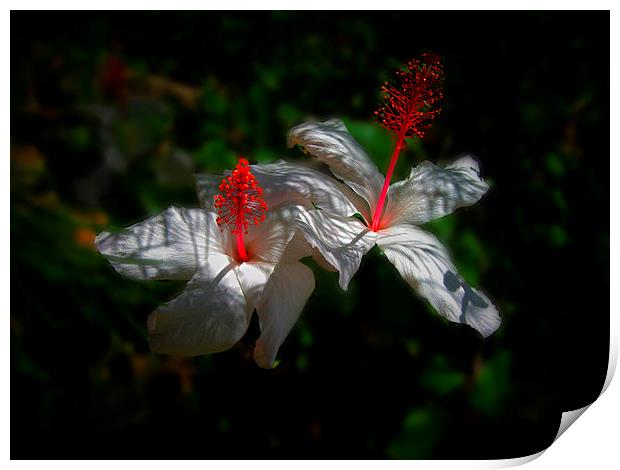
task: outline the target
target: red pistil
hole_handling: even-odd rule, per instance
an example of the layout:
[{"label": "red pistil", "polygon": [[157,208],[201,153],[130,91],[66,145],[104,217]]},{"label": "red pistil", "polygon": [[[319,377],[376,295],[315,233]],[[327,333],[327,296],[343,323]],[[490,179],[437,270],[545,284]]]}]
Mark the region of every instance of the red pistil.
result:
[{"label": "red pistil", "polygon": [[268,209],[266,204],[262,198],[263,192],[251,171],[248,161],[243,158],[239,158],[238,162],[230,176],[225,177],[219,186],[220,194],[214,196],[214,205],[217,210],[217,223],[222,230],[230,226],[232,234],[236,235],[237,254],[240,260],[246,262],[249,258],[244,243],[244,234],[247,234],[249,225],[257,225],[265,219],[265,213]]},{"label": "red pistil", "polygon": [[443,66],[438,55],[430,53],[424,53],[421,60],[413,59],[409,61],[404,69],[396,72],[396,79],[392,82],[386,82],[382,87],[384,102],[374,113],[380,124],[397,135],[397,139],[387,172],[383,187],[376,207],[371,225],[372,231],[377,231],[380,227],[380,223],[390,181],[400,152],[406,145],[405,139],[416,136],[422,138],[431,125],[433,120],[441,110],[439,102],[443,96],[441,85],[443,74]]}]

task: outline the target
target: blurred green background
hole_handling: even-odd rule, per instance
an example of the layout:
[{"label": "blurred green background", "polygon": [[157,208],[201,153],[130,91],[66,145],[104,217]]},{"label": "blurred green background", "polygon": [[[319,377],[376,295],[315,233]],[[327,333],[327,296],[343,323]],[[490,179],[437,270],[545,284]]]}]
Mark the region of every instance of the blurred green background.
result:
[{"label": "blurred green background", "polygon": [[[505,458],[538,453],[553,441],[562,410],[584,407],[598,396],[607,371],[609,322],[609,13],[419,12],[101,13],[11,12],[11,455],[18,458]],[[504,320],[499,332],[484,341],[470,328],[443,321],[407,287],[393,267],[374,249],[364,260],[346,295],[338,287],[337,276],[313,265],[318,285],[297,325],[278,353],[282,363],[272,371],[258,370],[251,358],[258,327],[255,321],[241,343],[226,353],[189,359],[152,355],[148,349],[145,321],[152,309],[181,292],[184,282],[135,282],[119,277],[93,247],[94,234],[106,226],[127,226],[173,205],[197,207],[192,180],[194,172],[222,173],[241,153],[254,162],[307,158],[286,146],[286,130],[307,118],[341,117],[384,172],[393,140],[370,117],[379,100],[379,86],[403,61],[430,49],[444,56],[446,77],[444,110],[423,142],[413,142],[398,162],[396,178],[405,177],[411,165],[426,159],[441,163],[468,151],[475,154],[492,189],[479,203],[426,226],[445,243],[462,275],[496,301]]]}]

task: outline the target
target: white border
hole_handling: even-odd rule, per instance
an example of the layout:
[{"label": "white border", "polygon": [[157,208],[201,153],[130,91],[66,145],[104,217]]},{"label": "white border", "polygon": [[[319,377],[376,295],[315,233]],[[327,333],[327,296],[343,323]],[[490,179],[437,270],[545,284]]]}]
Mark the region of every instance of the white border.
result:
[{"label": "white border", "polygon": [[[376,464],[382,466],[429,468],[504,468],[528,463],[531,469],[552,466],[566,469],[590,467],[595,468],[613,468],[620,462],[617,449],[617,422],[613,419],[620,416],[620,385],[611,381],[617,364],[620,302],[610,295],[611,308],[610,349],[610,363],[604,390],[600,398],[589,407],[563,416],[564,424],[573,422],[575,416],[583,414],[578,425],[567,430],[563,425],[558,440],[546,450],[534,455],[517,459],[470,461],[383,461],[379,463],[360,461],[353,464],[357,468],[374,468]],[[109,0],[104,5],[62,0],[53,3],[38,1],[8,2],[19,9],[75,8],[90,9],[130,9],[144,7],[150,9],[200,9],[206,7],[213,9],[371,9],[379,7],[397,9],[461,9],[465,8],[514,9],[587,9],[610,10],[613,4],[609,1],[569,1],[559,2],[539,1],[504,2],[500,5],[489,1],[448,1],[420,2],[383,0],[380,4],[344,2],[334,0],[250,2],[234,2],[220,3],[177,0],[173,3],[156,0],[136,2]],[[10,160],[6,154],[1,163],[5,183],[1,206],[3,210],[0,255],[3,265],[1,286],[6,307],[5,312],[10,312],[10,192]],[[10,400],[8,383],[10,367],[10,332],[8,327],[5,331],[5,352],[3,356],[4,382],[0,388],[2,406],[1,419],[3,424],[0,444],[7,463],[10,457]],[[617,59],[612,54],[618,50],[618,30],[620,26],[617,15],[611,11],[611,84],[611,135],[616,131],[618,97],[613,84],[618,84]],[[618,287],[618,252],[617,248],[619,187],[611,183],[611,269],[610,278],[612,290]],[[248,466],[248,461],[182,461],[173,463],[166,461],[150,461],[149,469],[168,468],[171,464],[203,470],[207,467],[229,470]],[[72,469],[109,469],[110,461],[52,461],[44,463],[46,468]],[[5,92],[3,125],[6,135],[10,141],[10,80],[9,61],[5,59],[3,78]],[[290,470],[291,466],[302,469],[317,466],[316,461],[253,461],[251,467],[279,468]],[[5,38],[3,45],[3,57],[10,58],[10,14],[4,14],[2,21]],[[617,144],[611,140],[611,181],[619,177]],[[26,468],[41,467],[39,461],[11,461],[10,466]],[[120,461],[113,464],[118,468],[135,468],[144,464],[137,461]],[[320,463],[329,467],[342,467],[342,460]],[[9,324],[5,318],[5,328]]]},{"label": "white border", "polygon": [[480,9],[499,10],[610,10],[614,5],[613,1],[593,0],[589,1],[577,0],[524,0],[520,1],[508,0],[500,2],[488,0],[436,0],[431,2],[418,0],[383,0],[379,2],[364,0],[264,0],[235,0],[223,2],[192,0],[178,0],[174,2],[159,0],[135,0],[131,1],[111,0],[104,2],[79,2],[75,0],[57,0],[52,3],[40,0],[32,0],[16,1],[7,2],[13,10],[62,10],[66,9],[87,10],[132,10],[136,9],[155,10],[295,10],[457,10],[476,10]]}]

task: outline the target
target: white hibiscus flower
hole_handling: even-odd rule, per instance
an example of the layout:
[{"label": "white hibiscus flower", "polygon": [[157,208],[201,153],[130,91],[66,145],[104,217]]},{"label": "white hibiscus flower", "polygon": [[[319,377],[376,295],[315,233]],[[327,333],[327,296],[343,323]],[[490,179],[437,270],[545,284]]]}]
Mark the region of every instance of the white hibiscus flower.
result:
[{"label": "white hibiscus flower", "polygon": [[169,208],[163,212],[119,232],[101,232],[96,239],[97,248],[120,274],[137,280],[189,279],[186,289],[176,298],[156,309],[147,320],[151,350],[157,353],[190,356],[219,352],[231,348],[246,333],[254,308],[259,316],[261,334],[256,343],[254,358],[258,365],[265,368],[273,367],[277,351],[293,327],[314,288],[313,272],[298,260],[312,254],[311,248],[297,231],[294,218],[315,204],[328,207],[336,213],[350,213],[351,204],[338,189],[336,181],[314,170],[281,162],[250,167],[245,160],[241,160],[234,171],[222,182],[222,177],[202,176],[197,177],[197,188],[203,209]]},{"label": "white hibiscus flower", "polygon": [[[449,320],[470,325],[486,337],[499,327],[501,319],[496,308],[485,294],[469,286],[459,275],[446,250],[434,236],[418,227],[425,223],[452,213],[455,209],[476,203],[489,188],[480,176],[478,163],[471,156],[466,156],[443,168],[426,161],[413,168],[408,178],[390,185],[382,199],[382,191],[385,180],[363,149],[353,138],[341,120],[331,120],[323,122],[310,122],[301,124],[291,129],[288,136],[289,146],[299,145],[329,166],[334,175],[348,185],[350,191],[344,193],[355,208],[345,214],[332,212],[328,206],[298,214],[299,226],[307,241],[321,253],[330,264],[339,271],[341,287],[346,290],[350,280],[359,267],[362,258],[376,243],[408,284],[443,316]],[[380,205],[379,217],[374,217],[379,199],[386,200],[385,209]],[[352,215],[361,214],[362,221]]]}]

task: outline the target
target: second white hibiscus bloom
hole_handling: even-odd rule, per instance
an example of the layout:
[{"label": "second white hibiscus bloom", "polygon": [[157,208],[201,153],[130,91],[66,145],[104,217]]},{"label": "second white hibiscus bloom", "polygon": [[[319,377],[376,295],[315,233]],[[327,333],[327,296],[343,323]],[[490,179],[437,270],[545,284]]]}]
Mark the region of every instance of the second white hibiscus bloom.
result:
[{"label": "second white hibiscus bloom", "polygon": [[[351,188],[344,192],[354,207],[349,214],[336,214],[327,207],[298,214],[299,226],[308,242],[319,250],[326,260],[340,272],[340,286],[346,290],[350,280],[358,269],[362,258],[376,243],[410,286],[448,320],[468,324],[485,336],[492,334],[501,325],[501,319],[495,306],[485,294],[469,286],[459,275],[444,246],[431,234],[417,227],[427,222],[448,215],[456,209],[476,203],[489,188],[480,176],[477,162],[468,155],[443,168],[426,161],[413,168],[408,178],[391,185],[387,194],[387,202],[376,230],[371,229],[377,205],[385,179],[376,166],[339,119],[322,122],[310,122],[298,125],[289,131],[289,146],[299,144],[309,153],[328,165],[335,176]],[[360,214],[363,220],[354,217],[355,213]]]}]

